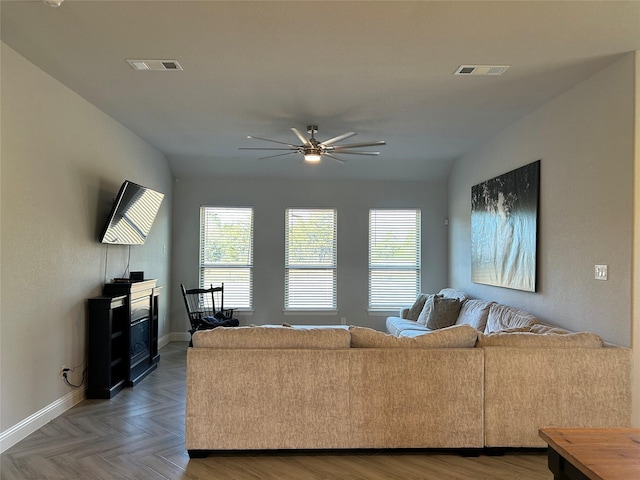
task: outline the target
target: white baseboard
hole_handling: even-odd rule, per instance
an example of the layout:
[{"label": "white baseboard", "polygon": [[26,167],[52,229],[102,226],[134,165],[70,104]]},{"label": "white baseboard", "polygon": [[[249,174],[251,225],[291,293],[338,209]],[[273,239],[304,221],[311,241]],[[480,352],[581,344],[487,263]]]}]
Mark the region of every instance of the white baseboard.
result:
[{"label": "white baseboard", "polygon": [[[0,433],[0,453],[5,451],[41,427],[82,401],[86,398],[85,388],[73,390],[63,397],[53,402],[20,422],[12,427]],[[190,341],[190,334],[187,332],[173,332],[159,338],[158,343],[159,348],[164,346],[173,341]]]},{"label": "white baseboard", "polygon": [[177,341],[178,342],[186,341],[186,342],[190,341],[190,334],[187,332],[172,332],[159,338],[158,343],[158,348],[161,348],[171,342]]},{"label": "white baseboard", "polygon": [[158,339],[158,349],[159,349],[165,346],[171,341],[170,338],[172,334],[168,334],[163,336]]},{"label": "white baseboard", "polygon": [[85,388],[80,388],[72,391],[33,414],[12,427],[0,433],[0,453],[5,451],[72,407],[79,403],[85,399]]},{"label": "white baseboard", "polygon": [[168,340],[168,342],[179,341],[190,341],[191,335],[187,332],[173,332],[168,335],[167,334]]}]

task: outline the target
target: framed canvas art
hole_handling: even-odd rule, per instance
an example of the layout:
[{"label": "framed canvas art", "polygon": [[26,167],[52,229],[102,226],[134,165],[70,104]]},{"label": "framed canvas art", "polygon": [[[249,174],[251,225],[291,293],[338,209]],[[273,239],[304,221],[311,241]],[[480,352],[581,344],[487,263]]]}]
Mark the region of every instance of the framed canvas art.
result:
[{"label": "framed canvas art", "polygon": [[472,187],[471,228],[471,262],[472,282],[534,292],[536,287],[537,233],[540,178],[540,160],[476,185]]}]

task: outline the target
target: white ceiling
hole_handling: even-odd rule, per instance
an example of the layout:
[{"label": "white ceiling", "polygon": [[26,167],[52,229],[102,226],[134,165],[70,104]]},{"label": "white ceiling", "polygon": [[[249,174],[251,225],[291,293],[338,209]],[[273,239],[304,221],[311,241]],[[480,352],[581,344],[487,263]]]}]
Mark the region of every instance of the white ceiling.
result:
[{"label": "white ceiling", "polygon": [[[132,1],[66,0],[59,8],[51,8],[41,1],[1,1],[1,38],[12,48],[166,154],[175,177],[214,175],[256,175],[266,177],[419,180],[439,180],[447,176],[452,160],[477,147],[488,138],[612,62],[625,52],[640,50],[640,1],[467,1],[353,1]],[[241,150],[237,147],[277,146],[245,137],[253,135],[285,142],[299,143],[289,128],[295,127],[304,132],[310,122],[319,125],[318,139],[326,139],[351,130],[359,133],[345,143],[386,140],[379,157],[347,156],[345,166],[325,158],[320,165],[305,165],[297,155],[260,160],[265,153]],[[134,72],[125,59],[176,59],[185,69],[180,72]],[[461,64],[511,65],[503,76],[453,76]]]}]

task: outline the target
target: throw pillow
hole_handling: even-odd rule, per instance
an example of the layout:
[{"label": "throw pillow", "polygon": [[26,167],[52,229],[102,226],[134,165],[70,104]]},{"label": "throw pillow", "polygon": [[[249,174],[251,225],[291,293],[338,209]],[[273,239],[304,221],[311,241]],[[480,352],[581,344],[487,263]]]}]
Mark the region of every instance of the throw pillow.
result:
[{"label": "throw pillow", "polygon": [[435,330],[451,326],[456,323],[461,307],[461,303],[459,299],[436,296],[432,300],[432,307],[427,319],[426,326],[428,329]]},{"label": "throw pillow", "polygon": [[409,309],[404,319],[416,321],[418,318],[423,308],[428,296],[428,294],[421,293],[417,298],[413,305]]},{"label": "throw pillow", "polygon": [[427,320],[433,308],[433,301],[434,297],[443,297],[438,294],[431,294],[426,297],[424,305],[416,321],[422,325],[426,325]]}]

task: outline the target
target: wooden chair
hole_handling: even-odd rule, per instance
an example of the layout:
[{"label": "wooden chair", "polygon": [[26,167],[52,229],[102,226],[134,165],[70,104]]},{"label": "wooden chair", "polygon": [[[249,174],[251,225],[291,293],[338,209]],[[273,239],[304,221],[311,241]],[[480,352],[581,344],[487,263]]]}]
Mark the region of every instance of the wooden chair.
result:
[{"label": "wooden chair", "polygon": [[[239,325],[239,321],[233,317],[234,309],[224,309],[224,283],[219,287],[213,287],[213,285],[206,289],[186,289],[182,283],[181,288],[191,328],[188,332],[193,336],[194,331],[211,329],[220,326],[224,326],[231,327]],[[217,308],[217,298],[219,301],[219,308]]]}]

